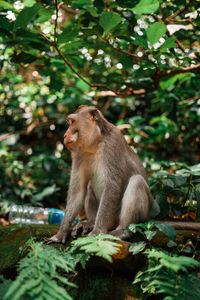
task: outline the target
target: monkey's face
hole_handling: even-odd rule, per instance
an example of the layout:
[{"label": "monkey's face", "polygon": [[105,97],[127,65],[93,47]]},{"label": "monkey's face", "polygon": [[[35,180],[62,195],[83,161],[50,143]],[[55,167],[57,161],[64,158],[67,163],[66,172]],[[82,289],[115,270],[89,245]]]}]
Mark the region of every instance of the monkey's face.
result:
[{"label": "monkey's face", "polygon": [[67,121],[69,125],[69,127],[64,136],[64,143],[67,148],[71,151],[75,151],[79,150],[86,151],[90,151],[99,137],[101,133],[99,128],[96,122],[90,113],[82,111],[78,113],[71,114],[67,117]]},{"label": "monkey's face", "polygon": [[66,147],[70,150],[71,150],[76,146],[78,142],[79,132],[77,119],[75,115],[69,115],[67,118],[67,122],[69,126],[69,127],[65,134],[64,135],[64,143]]}]

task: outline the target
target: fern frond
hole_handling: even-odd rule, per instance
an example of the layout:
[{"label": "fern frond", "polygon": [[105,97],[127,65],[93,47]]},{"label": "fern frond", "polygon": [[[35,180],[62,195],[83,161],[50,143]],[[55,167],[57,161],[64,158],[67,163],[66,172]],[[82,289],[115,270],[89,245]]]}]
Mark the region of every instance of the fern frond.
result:
[{"label": "fern frond", "polygon": [[[33,243],[30,245],[30,250],[27,256],[21,260],[18,269],[19,274],[16,279],[11,285],[6,294],[4,298],[6,300],[20,300],[24,299],[37,300],[72,300],[71,296],[70,296],[65,287],[69,286],[74,287],[76,286],[68,280],[65,276],[71,276],[71,274],[74,270],[73,265],[62,257],[61,252],[51,247],[42,245],[42,243]],[[59,270],[64,271],[64,275],[59,274]]]},{"label": "fern frond", "polygon": [[163,251],[147,250],[146,252],[149,258],[155,258],[160,260],[160,263],[161,265],[171,269],[176,272],[177,272],[180,270],[187,271],[188,267],[190,269],[197,267],[200,267],[200,263],[197,261],[189,257],[183,256],[171,256],[167,254]]},{"label": "fern frond", "polygon": [[87,237],[81,237],[76,240],[72,242],[72,244],[74,248],[78,248],[88,254],[97,256],[102,257],[110,262],[112,262],[112,255],[116,254],[119,250],[120,244],[117,243],[111,240],[120,240],[120,239],[107,234],[102,234],[102,235]]},{"label": "fern frond", "polygon": [[191,258],[183,256],[174,256],[170,254],[163,251],[158,251],[152,250],[150,251],[145,251],[149,259],[149,265],[146,271],[138,272],[134,281],[133,284],[140,284],[140,287],[143,293],[148,293],[148,295],[159,294],[165,295],[164,300],[195,300],[200,299],[200,279],[195,272],[189,275],[189,270],[194,269],[200,266],[199,262]]}]

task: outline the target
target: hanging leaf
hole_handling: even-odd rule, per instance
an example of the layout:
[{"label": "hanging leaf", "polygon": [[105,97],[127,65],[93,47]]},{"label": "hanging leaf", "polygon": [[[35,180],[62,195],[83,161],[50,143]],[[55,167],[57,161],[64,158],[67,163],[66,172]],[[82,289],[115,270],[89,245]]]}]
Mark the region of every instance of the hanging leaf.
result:
[{"label": "hanging leaf", "polygon": [[145,38],[141,36],[139,36],[136,32],[134,36],[135,40],[130,42],[134,43],[133,44],[144,47],[144,48],[148,49],[148,44]]},{"label": "hanging leaf", "polygon": [[175,38],[173,37],[169,37],[171,38],[167,38],[166,40],[159,49],[161,52],[168,50],[166,49],[174,48],[176,47],[175,40]]},{"label": "hanging leaf", "polygon": [[157,11],[159,7],[159,1],[157,0],[141,0],[132,10],[137,14],[139,15],[144,14],[149,14],[153,13]]},{"label": "hanging leaf", "polygon": [[63,32],[58,36],[58,41],[59,45],[61,43],[65,43],[69,41],[71,41],[76,37],[77,37],[79,31],[78,30],[74,30],[73,28],[66,27],[68,28],[65,28]]},{"label": "hanging leaf", "polygon": [[162,182],[164,185],[172,188],[174,187],[174,182],[170,179],[163,179]]},{"label": "hanging leaf", "polygon": [[147,240],[152,240],[152,238],[156,235],[157,231],[150,231],[146,230],[148,231],[144,231],[145,237],[146,235]]},{"label": "hanging leaf", "polygon": [[147,242],[142,241],[140,242],[138,242],[132,243],[129,249],[129,251],[133,253],[135,255],[141,252],[145,249],[146,243]]},{"label": "hanging leaf", "polygon": [[159,215],[160,211],[160,207],[157,201],[155,200],[154,200],[152,205],[151,214],[151,218],[154,218]]},{"label": "hanging leaf", "polygon": [[42,9],[42,5],[43,4],[37,3],[31,7],[27,7],[22,10],[19,14],[14,24],[14,29],[18,28],[19,27],[24,28],[34,19],[38,12],[41,7]]},{"label": "hanging leaf", "polygon": [[14,53],[12,57],[11,61],[15,63],[22,63],[26,64],[27,63],[31,63],[36,60],[37,60],[37,57],[31,54],[23,52],[22,52],[17,55]]},{"label": "hanging leaf", "polygon": [[100,21],[100,26],[105,30],[103,31],[107,33],[122,21],[122,19],[117,13],[111,12],[104,12],[101,14]]},{"label": "hanging leaf", "polygon": [[9,3],[6,1],[0,1],[0,8],[7,9],[13,9],[13,6]]},{"label": "hanging leaf", "polygon": [[158,42],[163,35],[165,34],[166,30],[166,28],[163,22],[156,22],[150,25],[149,26],[147,30],[147,37],[149,41],[150,41],[152,45]]},{"label": "hanging leaf", "polygon": [[174,227],[175,226],[173,226],[170,224],[156,224],[155,226],[162,232],[172,240],[175,240],[176,236],[176,231]]}]

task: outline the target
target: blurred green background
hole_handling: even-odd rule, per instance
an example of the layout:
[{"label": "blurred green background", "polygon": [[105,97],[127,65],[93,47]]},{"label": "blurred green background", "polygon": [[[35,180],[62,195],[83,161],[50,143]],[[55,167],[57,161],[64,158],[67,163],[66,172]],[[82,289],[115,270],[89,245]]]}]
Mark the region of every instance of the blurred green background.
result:
[{"label": "blurred green background", "polygon": [[13,203],[49,207],[64,207],[68,188],[71,164],[70,153],[63,147],[63,136],[66,129],[66,115],[76,109],[79,104],[95,105],[102,110],[108,120],[120,127],[128,143],[133,146],[146,167],[153,195],[157,204],[154,213],[159,218],[171,217],[175,218],[198,219],[200,215],[200,133],[200,46],[199,42],[200,30],[200,16],[199,1],[120,0],[116,1],[90,0],[59,1],[41,0],[8,1],[0,1],[0,64],[1,68],[0,93],[0,192],[1,214],[5,213]]}]

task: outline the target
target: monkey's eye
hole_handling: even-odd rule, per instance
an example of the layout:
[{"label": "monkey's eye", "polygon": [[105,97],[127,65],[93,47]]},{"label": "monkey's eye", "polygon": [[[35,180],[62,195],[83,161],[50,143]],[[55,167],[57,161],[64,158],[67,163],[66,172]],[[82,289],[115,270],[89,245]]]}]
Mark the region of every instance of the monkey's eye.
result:
[{"label": "monkey's eye", "polygon": [[66,120],[70,127],[74,122],[75,120],[71,118],[69,118]]}]

